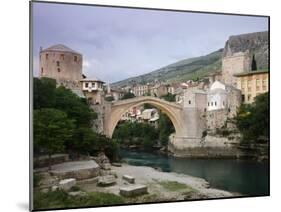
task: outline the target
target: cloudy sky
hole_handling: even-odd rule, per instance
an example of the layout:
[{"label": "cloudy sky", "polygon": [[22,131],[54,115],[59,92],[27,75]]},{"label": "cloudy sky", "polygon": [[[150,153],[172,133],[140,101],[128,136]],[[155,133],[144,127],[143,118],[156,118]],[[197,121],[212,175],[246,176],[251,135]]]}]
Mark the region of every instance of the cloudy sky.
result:
[{"label": "cloudy sky", "polygon": [[38,60],[40,46],[46,48],[55,44],[63,44],[83,54],[83,73],[90,77],[96,77],[106,82],[115,82],[130,77],[146,73],[182,59],[204,55],[223,47],[227,38],[231,35],[268,30],[267,18],[259,17],[207,14],[133,9],[87,6],[58,4],[42,3],[33,3],[33,30],[34,74],[38,76],[39,64]]}]

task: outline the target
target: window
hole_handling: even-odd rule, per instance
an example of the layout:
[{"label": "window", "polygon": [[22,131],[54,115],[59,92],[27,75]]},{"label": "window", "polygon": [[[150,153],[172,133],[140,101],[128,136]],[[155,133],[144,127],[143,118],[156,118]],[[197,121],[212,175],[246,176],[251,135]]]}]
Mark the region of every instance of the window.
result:
[{"label": "window", "polygon": [[265,92],[267,85],[266,79],[263,79],[262,82],[262,88]]},{"label": "window", "polygon": [[257,86],[260,85],[260,80],[258,79],[256,79],[256,84]]},{"label": "window", "polygon": [[41,73],[43,76],[43,67],[41,67]]},{"label": "window", "polygon": [[46,61],[48,58],[48,54],[44,55],[46,56]]},{"label": "window", "polygon": [[209,103],[208,101],[208,105],[209,107]]},{"label": "window", "polygon": [[217,102],[215,102],[215,106],[217,106]]},{"label": "window", "polygon": [[223,106],[225,106],[225,102],[223,100]]},{"label": "window", "polygon": [[60,66],[60,62],[58,61],[56,62],[57,66]]},{"label": "window", "polygon": [[242,95],[242,102],[245,102],[245,95]]},{"label": "window", "polygon": [[77,56],[74,56],[74,62],[77,62],[78,59]]},{"label": "window", "polygon": [[251,99],[251,95],[249,93],[248,97],[248,101],[252,100]]},{"label": "window", "polygon": [[64,54],[61,54],[60,57],[61,60],[64,60]]},{"label": "window", "polygon": [[191,104],[191,100],[189,100],[189,104]]},{"label": "window", "polygon": [[57,71],[60,72],[61,72],[60,68],[58,68]]},{"label": "window", "polygon": [[211,102],[211,106],[213,106],[213,102]]},{"label": "window", "polygon": [[85,86],[87,89],[88,87],[88,83],[86,81]]}]

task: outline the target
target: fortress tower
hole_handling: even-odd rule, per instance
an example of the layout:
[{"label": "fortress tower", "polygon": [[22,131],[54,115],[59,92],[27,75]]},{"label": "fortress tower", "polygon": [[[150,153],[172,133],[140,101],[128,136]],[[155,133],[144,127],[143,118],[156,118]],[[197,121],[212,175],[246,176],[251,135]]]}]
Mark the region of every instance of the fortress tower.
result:
[{"label": "fortress tower", "polygon": [[46,77],[56,79],[58,84],[64,84],[68,85],[72,83],[78,85],[80,80],[82,79],[82,55],[79,53],[63,45],[59,44],[45,49],[40,48],[40,77]]}]

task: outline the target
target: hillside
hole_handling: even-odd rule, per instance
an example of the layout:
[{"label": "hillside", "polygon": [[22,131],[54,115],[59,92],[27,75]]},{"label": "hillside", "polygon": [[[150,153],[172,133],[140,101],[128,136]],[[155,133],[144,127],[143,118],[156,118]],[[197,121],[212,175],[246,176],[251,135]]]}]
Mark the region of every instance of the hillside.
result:
[{"label": "hillside", "polygon": [[208,73],[218,71],[216,70],[221,70],[221,63],[222,57],[231,56],[235,53],[240,52],[244,52],[249,51],[250,55],[254,55],[256,60],[258,69],[268,69],[269,61],[269,57],[268,59],[269,52],[268,31],[264,31],[230,36],[228,40],[226,41],[224,49],[220,49],[207,55],[178,61],[178,62],[171,64],[146,74],[126,79],[112,84],[114,86],[118,86],[131,85],[136,83],[141,84],[152,82],[155,80],[158,80],[164,82],[174,82],[185,81],[190,79],[194,79],[201,78],[207,75]]},{"label": "hillside", "polygon": [[196,79],[201,77],[205,75],[210,72],[218,70],[221,68],[221,58],[223,50],[224,49],[220,49],[207,55],[198,57],[181,60],[177,62],[161,68],[151,72],[147,74],[142,75],[126,79],[112,84],[112,86],[118,86],[131,85],[137,83],[143,84],[145,83],[152,82],[156,80],[167,82],[175,82],[182,81],[190,79]]}]

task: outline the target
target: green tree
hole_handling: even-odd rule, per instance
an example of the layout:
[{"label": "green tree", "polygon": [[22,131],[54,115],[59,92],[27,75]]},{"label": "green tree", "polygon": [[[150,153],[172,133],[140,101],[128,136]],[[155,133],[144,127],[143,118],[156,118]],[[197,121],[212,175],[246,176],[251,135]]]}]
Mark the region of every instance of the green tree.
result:
[{"label": "green tree", "polygon": [[113,101],[114,101],[114,97],[112,96],[109,96],[105,97],[105,100],[110,102]]},{"label": "green tree", "polygon": [[55,101],[55,97],[56,81],[53,79],[48,78],[44,78],[38,79],[39,78],[34,78],[33,83],[33,97],[34,109],[46,108],[50,108],[54,106]]},{"label": "green tree", "polygon": [[81,153],[82,154],[88,155],[93,152],[98,145],[98,136],[91,128],[81,127],[74,131],[73,138],[71,141],[66,143],[67,149],[71,151],[75,151],[78,155],[79,157]]},{"label": "green tree", "polygon": [[126,92],[128,93],[125,93],[123,97],[122,96],[121,100],[130,99],[128,98],[133,98],[136,96],[132,93],[130,92]]},{"label": "green tree", "polygon": [[167,101],[171,102],[175,102],[176,100],[175,96],[176,97],[177,96],[170,93],[169,93],[163,96],[161,96],[161,98]]},{"label": "green tree", "polygon": [[85,99],[82,99],[72,92],[72,91],[61,86],[55,90],[55,101],[54,108],[61,110],[67,113],[68,117],[72,119],[75,119],[76,121],[77,128],[82,127],[91,127],[93,123],[92,121],[97,117],[97,115],[87,104]]},{"label": "green tree", "polygon": [[237,122],[237,126],[243,136],[243,142],[256,142],[263,139],[260,138],[268,138],[269,136],[269,115],[268,117],[269,111],[269,94],[267,93],[263,93],[265,94],[258,95],[255,99],[254,103],[249,105],[242,105],[239,110],[237,117],[235,118]]},{"label": "green tree", "polygon": [[173,125],[171,121],[166,114],[162,113],[160,113],[159,120],[159,139],[162,145],[167,145],[168,143],[169,138],[170,134],[172,134],[175,130]]},{"label": "green tree", "polygon": [[251,69],[252,71],[256,71],[257,69],[257,64],[255,59],[255,55],[254,54],[252,58]]},{"label": "green tree", "polygon": [[69,119],[66,113],[62,111],[55,109],[49,109],[45,109],[35,110],[34,113],[34,145],[41,149],[48,155],[49,159],[49,171],[51,168],[51,156],[55,153],[64,151],[65,145],[63,144],[71,138],[73,134],[74,124],[74,120]]}]

